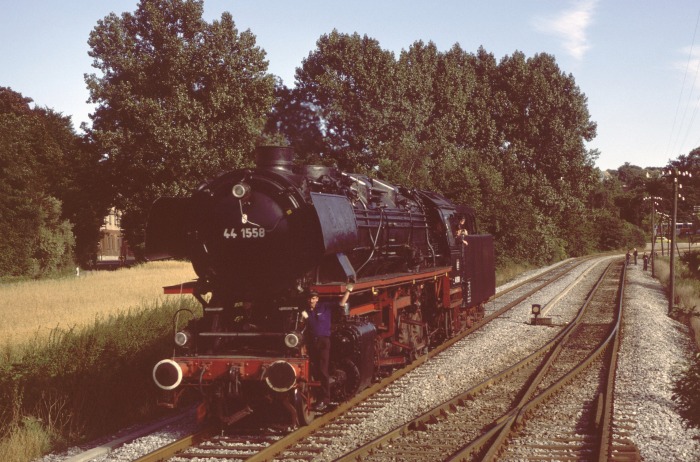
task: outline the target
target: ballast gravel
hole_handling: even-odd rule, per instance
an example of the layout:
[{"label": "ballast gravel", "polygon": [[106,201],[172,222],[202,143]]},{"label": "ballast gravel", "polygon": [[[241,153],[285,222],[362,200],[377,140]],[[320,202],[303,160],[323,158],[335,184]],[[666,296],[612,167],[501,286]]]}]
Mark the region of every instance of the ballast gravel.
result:
[{"label": "ballast gravel", "polygon": [[[686,428],[677,413],[671,394],[675,374],[689,363],[695,350],[689,328],[667,316],[667,300],[660,284],[638,265],[628,265],[628,283],[624,300],[626,313],[616,383],[615,418],[625,420],[624,436],[638,446],[643,461],[700,461],[700,430]],[[565,297],[553,302],[577,277],[584,275],[584,282],[571,292],[587,291],[601,268],[611,261],[611,257],[602,257],[581,265],[572,275],[524,302],[508,316],[457,343],[454,347],[433,358],[391,386],[394,399],[384,408],[338,435],[332,446],[314,460],[323,461],[333,460],[344,453],[372,440],[380,432],[385,432],[422,413],[459,392],[480,382],[486,376],[504,368],[526,355],[550,336],[553,329],[529,325],[530,303],[553,304],[548,314],[555,324],[568,322],[576,309],[576,304],[567,304]],[[108,450],[105,455],[82,459],[85,448],[73,448],[65,453],[48,455],[35,462],[131,461],[180,437],[192,423],[185,420],[182,425],[172,425],[164,430]],[[549,269],[544,268],[524,274],[515,281],[500,287],[498,291]]]},{"label": "ballast gravel", "polygon": [[672,399],[672,390],[675,376],[682,369],[686,368],[692,359],[695,349],[690,328],[668,316],[668,299],[656,280],[652,278],[649,271],[644,272],[641,265],[629,265],[627,284],[624,303],[623,334],[616,378],[615,415],[616,420],[628,419],[633,428],[625,435],[639,448],[642,459],[646,461],[700,461],[700,429],[686,429],[676,411],[676,406]]}]

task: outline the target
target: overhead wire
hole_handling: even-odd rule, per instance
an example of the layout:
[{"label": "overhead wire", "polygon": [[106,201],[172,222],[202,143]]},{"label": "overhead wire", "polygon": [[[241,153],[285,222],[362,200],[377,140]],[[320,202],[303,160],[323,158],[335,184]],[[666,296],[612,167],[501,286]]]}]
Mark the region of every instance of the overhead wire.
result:
[{"label": "overhead wire", "polygon": [[[676,124],[679,110],[682,104],[684,91],[685,89],[688,72],[690,68],[693,55],[693,51],[698,29],[698,24],[700,24],[700,10],[699,10],[692,41],[684,74],[683,80],[674,118],[667,148],[667,157],[669,158],[674,157],[673,152],[670,148],[674,147],[674,151],[677,144],[678,137],[680,135],[687,111],[688,106],[686,105],[678,130],[678,134],[675,142],[673,141],[674,137],[674,133],[676,130]],[[695,77],[691,86],[689,95],[689,99],[692,98],[693,93],[698,74],[698,70],[696,68]]]},{"label": "overhead wire", "polygon": [[[678,150],[682,149],[686,144],[689,135],[694,126],[694,121],[697,114],[700,103],[700,97],[697,98],[697,102],[693,105],[692,96],[691,92],[691,99],[690,104],[692,105],[693,109],[692,115],[687,127],[686,133],[680,145]],[[695,76],[693,84],[693,89],[700,73],[700,59],[697,59],[697,65],[695,71]],[[692,149],[698,146],[696,142],[691,148]]]}]

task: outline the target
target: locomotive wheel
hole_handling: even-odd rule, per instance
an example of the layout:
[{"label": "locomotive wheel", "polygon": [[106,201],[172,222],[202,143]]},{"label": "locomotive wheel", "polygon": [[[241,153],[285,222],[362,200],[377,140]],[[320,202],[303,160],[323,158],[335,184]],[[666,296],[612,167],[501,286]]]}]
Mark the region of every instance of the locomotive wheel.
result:
[{"label": "locomotive wheel", "polygon": [[484,303],[481,303],[478,308],[477,310],[476,319],[479,320],[483,319],[485,315],[485,307]]},{"label": "locomotive wheel", "polygon": [[336,395],[341,401],[345,400],[354,395],[359,391],[360,373],[355,363],[351,359],[346,359],[341,362],[340,369],[342,370],[344,379],[341,388],[335,392],[338,394]]},{"label": "locomotive wheel", "polygon": [[[414,325],[410,327],[410,344],[413,348],[412,352],[413,360],[417,359],[422,353],[428,343],[426,328],[422,325]],[[418,322],[423,323],[422,311],[416,309],[416,312],[411,315],[411,320]]]},{"label": "locomotive wheel", "polygon": [[450,327],[451,319],[446,311],[443,311],[436,319],[435,326],[435,330],[428,336],[433,344],[432,346],[437,346],[441,344],[447,340],[450,336]]},{"label": "locomotive wheel", "polygon": [[308,392],[308,386],[304,383],[295,389],[294,394],[294,399],[298,417],[298,422],[301,427],[309,424],[315,419],[315,414],[311,409],[310,396]]},{"label": "locomotive wheel", "polygon": [[398,341],[403,344],[408,345],[412,348],[408,354],[411,362],[418,358],[425,350],[428,343],[427,333],[422,325],[417,325],[413,323],[423,323],[422,311],[418,309],[412,312],[405,311],[401,316],[412,322],[402,322],[398,334]]}]

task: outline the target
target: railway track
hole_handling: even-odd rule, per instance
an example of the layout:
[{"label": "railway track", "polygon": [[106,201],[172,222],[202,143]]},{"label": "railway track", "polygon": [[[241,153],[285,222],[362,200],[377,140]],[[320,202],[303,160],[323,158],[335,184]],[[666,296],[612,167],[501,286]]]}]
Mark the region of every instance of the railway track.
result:
[{"label": "railway track", "polygon": [[[589,260],[581,259],[567,262],[497,294],[489,304],[485,318],[464,333],[416,360],[409,366],[376,384],[351,400],[342,404],[329,413],[319,417],[310,425],[289,433],[272,432],[251,434],[232,434],[225,437],[202,434],[188,437],[152,454],[142,457],[139,461],[164,460],[178,453],[172,460],[187,460],[195,457],[234,460],[327,460],[328,456],[323,454],[338,435],[359,424],[372,414],[381,413],[384,408],[400,401],[407,390],[411,388],[414,380],[423,380],[432,373],[432,368],[423,372],[417,367],[429,362],[436,367],[454,360],[440,357],[440,353],[470,334],[478,335],[480,330],[494,320],[508,316],[509,311],[543,289],[547,285],[556,284]],[[445,404],[439,412],[445,416],[461,406],[457,397],[457,404]],[[415,460],[424,449],[420,448],[415,453],[406,453],[406,460]],[[484,389],[492,389],[491,393],[498,395],[498,386],[487,385]],[[461,399],[465,402],[475,399],[476,394],[473,390],[470,395]],[[443,460],[428,454],[425,460]],[[558,300],[552,300],[545,308],[544,315],[547,308],[556,304]],[[509,374],[526,374],[518,368]],[[463,425],[467,427],[480,429],[484,426]],[[357,457],[350,454],[345,460],[350,460]],[[404,379],[408,374],[412,374],[414,378]],[[421,425],[409,424],[419,430]],[[360,438],[354,448],[361,444]],[[570,291],[568,287],[561,292]],[[514,381],[509,378],[506,382]]]},{"label": "railway track", "polygon": [[386,461],[425,460],[613,460],[613,453],[620,460],[637,460],[635,450],[626,442],[618,442],[613,446],[609,438],[610,432],[612,381],[618,337],[624,275],[622,264],[617,263],[607,269],[582,307],[578,316],[556,338],[521,362],[399,428],[344,456],[340,460]]}]

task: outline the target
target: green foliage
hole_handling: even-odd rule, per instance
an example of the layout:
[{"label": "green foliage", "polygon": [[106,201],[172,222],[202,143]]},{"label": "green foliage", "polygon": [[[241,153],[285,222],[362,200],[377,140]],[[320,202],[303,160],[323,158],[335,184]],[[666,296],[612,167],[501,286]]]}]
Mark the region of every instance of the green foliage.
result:
[{"label": "green foliage", "polygon": [[56,330],[48,342],[40,342],[5,351],[0,360],[0,401],[12,405],[0,407],[0,421],[7,432],[19,425],[24,419],[37,419],[52,426],[54,445],[63,441],[72,443],[101,435],[148,417],[153,413],[157,397],[157,389],[151,382],[151,369],[156,362],[172,353],[172,315],[178,309],[185,307],[196,310],[196,303],[194,299],[183,304],[171,304],[97,321],[92,327],[82,329]]},{"label": "green foliage", "polygon": [[[696,353],[693,359],[688,363],[677,369],[674,375],[673,399],[678,405],[679,413],[688,426],[700,428],[700,353]],[[679,299],[679,310],[677,314],[684,313],[686,319],[696,319],[700,314],[700,252],[693,251],[681,255],[679,268],[676,277],[676,294]],[[664,261],[664,266],[668,263]]]},{"label": "green foliage", "polygon": [[[28,152],[26,166],[12,159],[12,180],[30,189],[39,183],[48,185],[33,198],[8,184],[4,208],[13,210],[13,229],[7,231],[17,242],[45,216],[37,206],[55,198],[62,202],[62,218],[71,221],[81,262],[94,253],[98,225],[110,205],[121,209],[127,239],[135,250],[141,249],[149,207],[158,196],[183,194],[219,171],[246,166],[255,143],[291,144],[302,162],[319,163],[377,176],[399,184],[437,191],[457,202],[473,205],[480,213],[481,230],[496,235],[499,262],[517,259],[540,263],[594,251],[640,245],[640,232],[625,224],[649,227],[641,198],[647,188],[662,191],[663,183],[645,182],[644,170],[628,164],[605,180],[592,164],[599,154],[584,147],[596,134],[596,124],[590,120],[586,99],[572,76],[561,71],[552,55],[537,54],[529,58],[517,51],[499,60],[482,48],[471,54],[457,45],[442,53],[433,42],[416,41],[396,56],[370,37],[333,31],[320,37],[315,48],[296,71],[296,88],[288,90],[267,73],[265,55],[249,31],[238,33],[230,13],[209,24],[202,19],[202,0],[141,0],[134,13],[112,14],[98,22],[89,39],[94,66],[102,74],[85,76],[92,100],[97,106],[85,143],[74,136],[60,116],[42,109],[40,134],[24,118],[32,112],[20,95],[7,93],[0,106],[13,110],[2,122],[7,138],[19,132],[32,143],[1,140],[18,152]],[[36,231],[29,240],[3,249],[0,265],[44,241],[59,249],[61,240]],[[25,262],[23,271],[40,271],[40,260],[57,262],[43,247],[41,259]],[[679,167],[696,168],[697,152],[678,160]],[[57,169],[68,175],[48,175]]]},{"label": "green foliage", "polygon": [[264,134],[265,140],[279,140],[273,143],[267,142],[263,144],[285,146],[289,145],[294,148],[298,161],[307,164],[322,164],[320,153],[324,151],[323,140],[319,117],[302,98],[301,92],[296,89],[289,89],[279,83],[275,89],[275,103],[267,118]]},{"label": "green foliage", "polygon": [[100,227],[112,204],[110,199],[112,194],[105,179],[104,166],[94,145],[90,144],[83,138],[73,140],[69,156],[64,159],[65,170],[62,188],[58,196],[62,202],[62,215],[71,222],[73,233],[75,237],[75,251],[77,261],[83,266],[89,266],[97,250],[97,244],[101,238]]},{"label": "green foliage", "polygon": [[[681,183],[683,187],[682,191],[679,191],[686,200],[678,200],[678,221],[682,222],[689,221],[700,221],[700,216],[694,212],[693,206],[700,205],[700,147],[694,149],[686,155],[682,155],[676,160],[669,161],[669,166],[679,170],[689,172],[693,177],[686,176],[681,179]],[[662,181],[662,184],[668,192],[664,197],[672,197],[670,180]]]},{"label": "green foliage", "polygon": [[69,199],[68,191],[78,187],[71,169],[71,161],[77,154],[77,138],[68,119],[49,110],[29,108],[30,99],[24,97],[8,88],[0,87],[0,234],[3,238],[0,242],[0,275],[36,277],[53,273],[73,265],[74,240],[71,219],[77,222],[76,215],[66,214],[62,207]]},{"label": "green foliage", "polygon": [[430,147],[419,143],[415,140],[406,138],[393,143],[389,143],[381,147],[378,151],[377,156],[378,176],[396,183],[427,190],[434,190],[435,186],[433,181],[434,177],[432,173],[436,167],[434,159],[432,159]]},{"label": "green foliage", "polygon": [[[317,42],[318,49],[310,53],[296,73],[296,83],[300,100],[303,101],[302,108],[314,108],[323,127],[324,145],[322,154],[335,160],[340,168],[348,170],[367,171],[376,165],[378,160],[374,148],[387,140],[391,130],[391,118],[394,108],[396,86],[394,82],[395,64],[393,54],[381,49],[377,41],[366,36],[341,34],[335,31],[321,37]],[[315,146],[299,146],[305,154]],[[313,133],[308,137],[314,139]]]},{"label": "green foliage", "polygon": [[643,247],[645,244],[645,236],[643,231],[630,223],[626,222],[615,216],[609,211],[599,211],[594,218],[593,229],[593,235],[598,237],[597,249],[604,251],[619,249],[628,249],[636,247]]},{"label": "green foliage", "polygon": [[494,57],[482,49],[471,55],[456,45],[446,52],[439,52],[434,43],[415,42],[397,58],[370,38],[333,32],[318,39],[317,46],[297,71],[295,90],[279,90],[280,100],[268,129],[284,135],[304,161],[314,160],[346,169],[354,169],[404,185],[437,191],[457,202],[473,205],[480,213],[483,231],[496,235],[499,261],[522,259],[533,262],[548,262],[570,255],[580,255],[596,249],[595,208],[589,207],[588,198],[600,180],[593,166],[597,151],[587,151],[583,144],[595,137],[596,125],[590,121],[586,98],[578,89],[572,76],[561,73],[553,57],[542,53],[528,59],[519,51],[497,63]]},{"label": "green foliage", "polygon": [[61,209],[60,202],[56,199],[47,196],[39,207],[39,210],[41,214],[40,218],[44,226],[39,229],[37,248],[33,255],[42,273],[46,273],[52,271],[65,269],[73,264],[72,251],[74,244],[74,237],[72,233],[71,225],[66,221],[60,221]]},{"label": "green foliage", "polygon": [[700,427],[700,353],[697,352],[691,363],[681,370],[677,372],[673,390],[672,398],[678,405],[679,413],[688,426]]},{"label": "green foliage", "polygon": [[123,226],[128,240],[136,248],[143,240],[143,228],[148,210],[155,199],[162,195],[180,195],[193,188],[207,178],[222,171],[250,164],[249,156],[264,125],[264,117],[273,104],[274,77],[266,73],[265,52],[255,45],[255,36],[249,31],[238,33],[230,13],[223,13],[220,20],[207,23],[202,18],[204,3],[200,0],[141,0],[134,13],[111,14],[98,22],[88,41],[94,65],[103,75],[86,75],[91,101],[97,105],[89,135],[103,156],[108,183],[115,193],[113,205],[124,212]]},{"label": "green foliage", "polygon": [[681,254],[680,259],[684,263],[683,269],[684,277],[700,281],[700,252],[694,251]]},{"label": "green foliage", "polygon": [[0,439],[0,460],[7,462],[23,462],[34,460],[51,451],[52,445],[54,441],[54,436],[46,423],[36,418],[30,417],[26,417],[16,424],[13,424],[8,430],[8,434],[4,438]]}]

